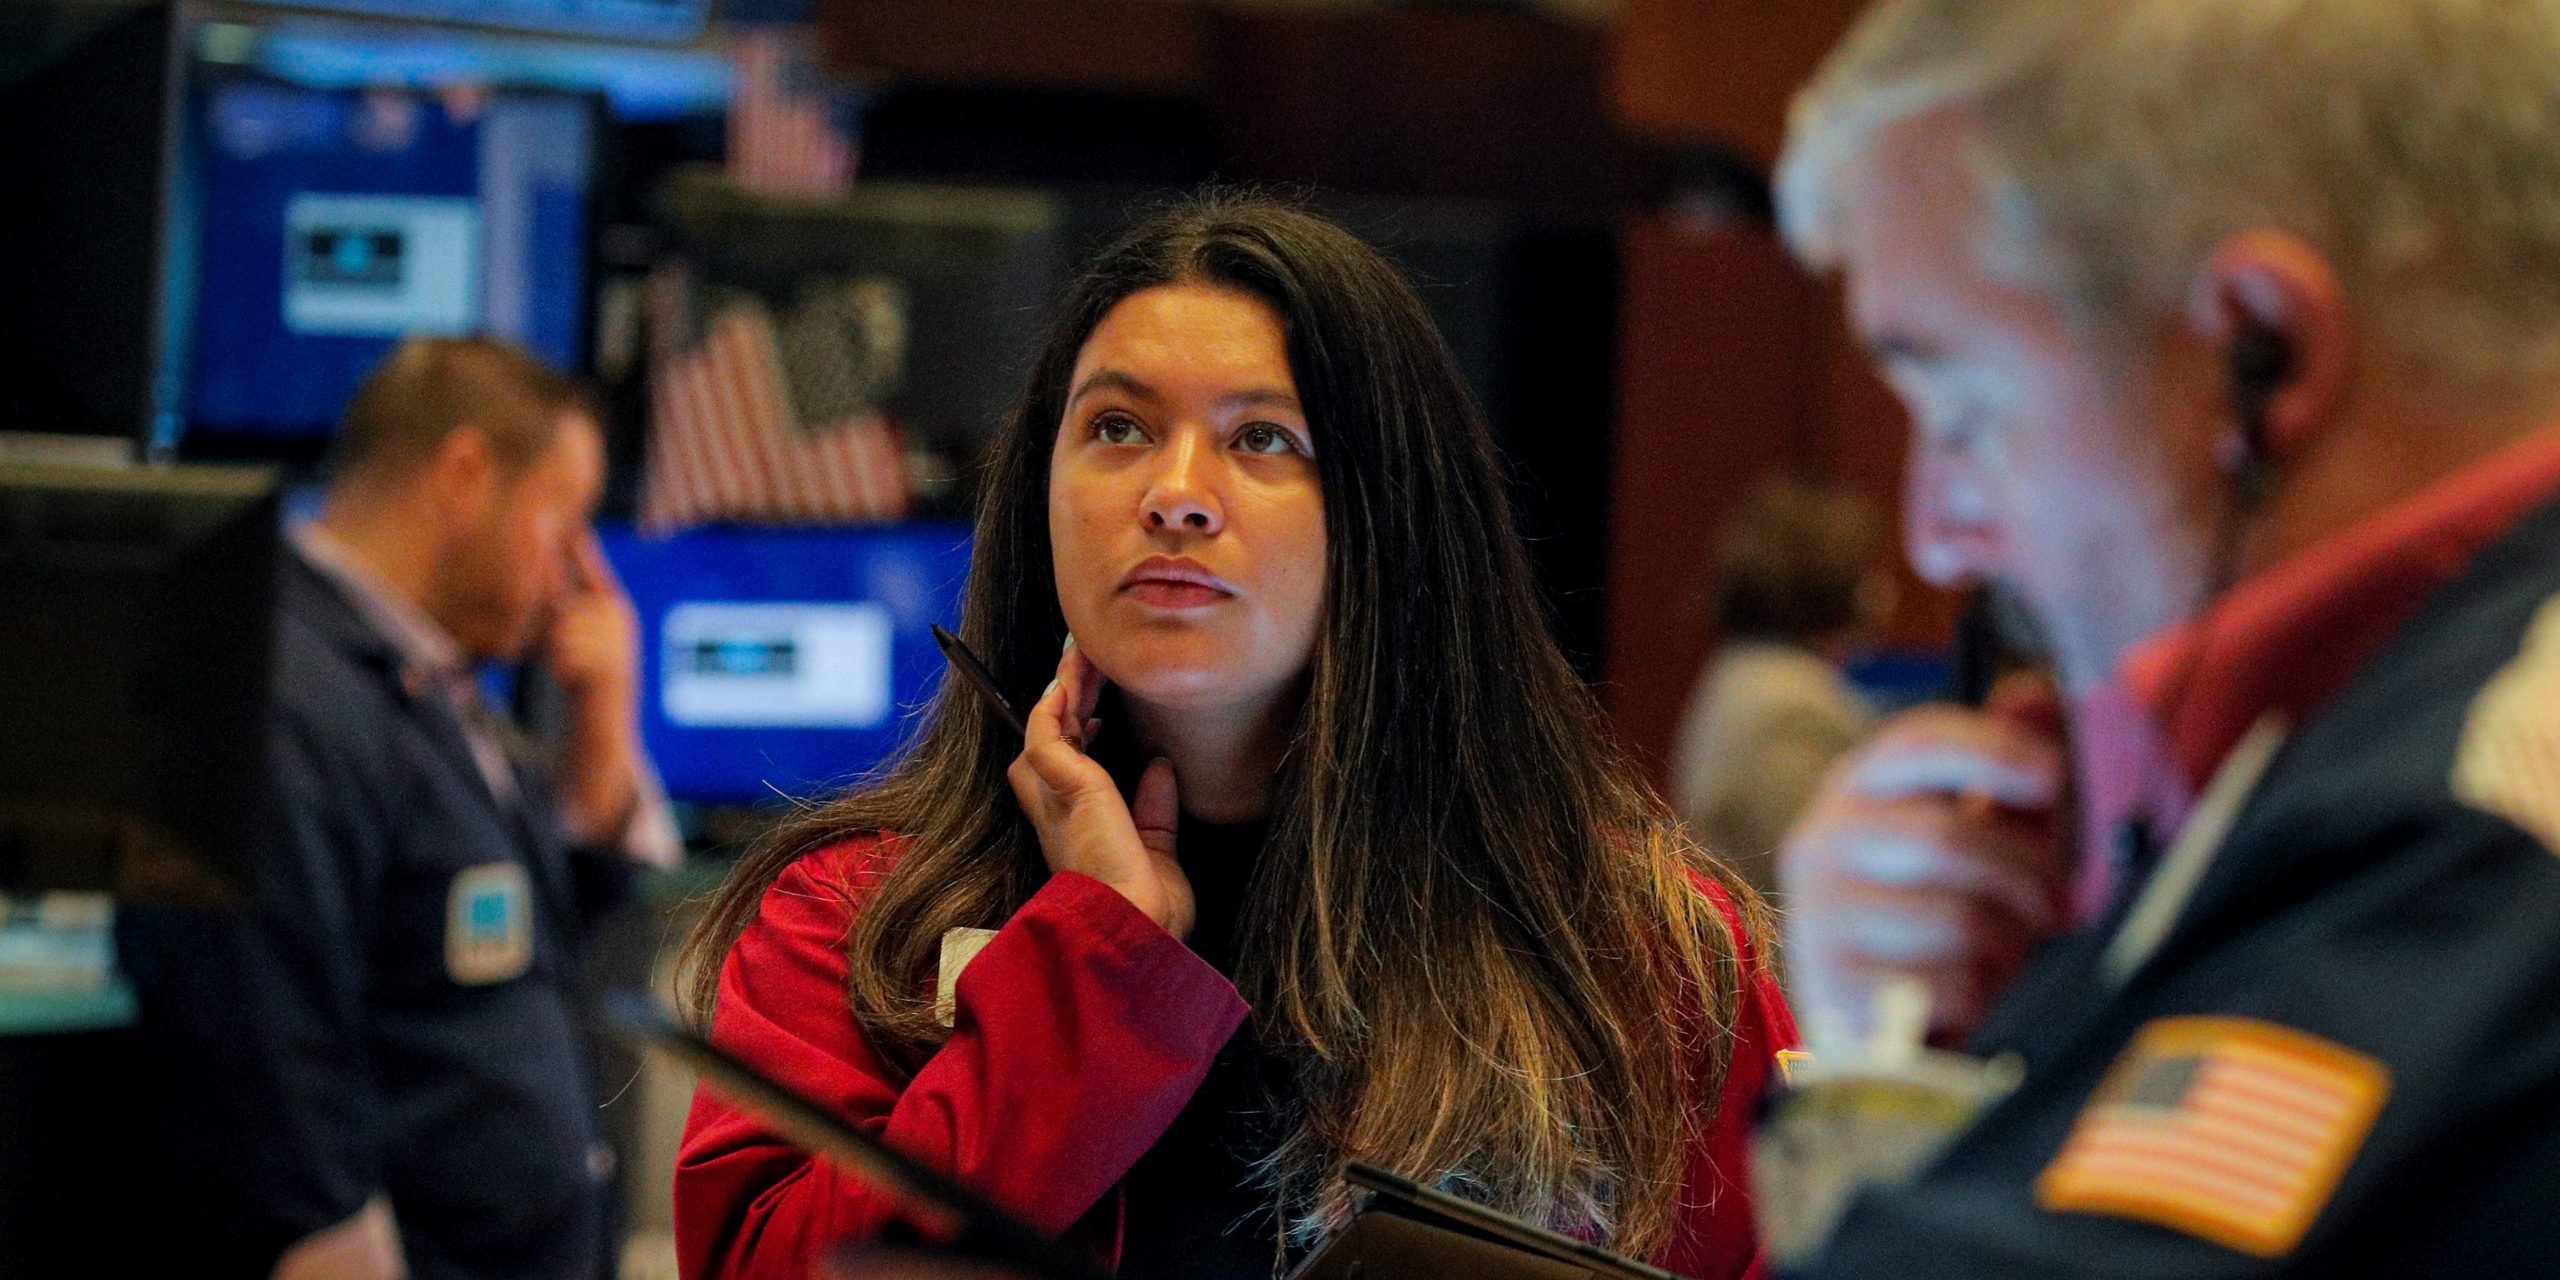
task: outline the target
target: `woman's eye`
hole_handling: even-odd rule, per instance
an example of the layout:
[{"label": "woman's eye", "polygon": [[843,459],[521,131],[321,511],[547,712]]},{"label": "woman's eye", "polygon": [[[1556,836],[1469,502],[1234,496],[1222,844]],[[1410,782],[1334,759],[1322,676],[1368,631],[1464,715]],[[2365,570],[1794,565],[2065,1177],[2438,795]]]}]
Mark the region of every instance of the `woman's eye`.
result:
[{"label": "woman's eye", "polygon": [[1104,444],[1125,444],[1141,442],[1146,439],[1145,431],[1135,420],[1117,413],[1104,415],[1094,420],[1092,427],[1093,438]]},{"label": "woman's eye", "polygon": [[1245,428],[1238,436],[1237,444],[1248,453],[1273,454],[1296,452],[1298,447],[1294,438],[1286,430],[1266,424],[1255,424]]}]

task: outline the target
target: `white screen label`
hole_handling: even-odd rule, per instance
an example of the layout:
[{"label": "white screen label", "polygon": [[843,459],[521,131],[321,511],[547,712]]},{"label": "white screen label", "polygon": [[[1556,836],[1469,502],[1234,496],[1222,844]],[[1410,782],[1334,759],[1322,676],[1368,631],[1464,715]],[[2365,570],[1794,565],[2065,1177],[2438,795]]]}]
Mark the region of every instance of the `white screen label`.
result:
[{"label": "white screen label", "polygon": [[467,198],[328,195],[306,193],[291,198],[286,215],[284,314],[289,329],[298,334],[366,336],[459,335],[480,328],[481,214],[476,202]]},{"label": "white screen label", "polygon": [[704,603],[678,605],[666,614],[662,630],[662,706],[668,719],[678,725],[701,728],[754,727],[867,728],[883,723],[892,714],[891,616],[878,604]]}]

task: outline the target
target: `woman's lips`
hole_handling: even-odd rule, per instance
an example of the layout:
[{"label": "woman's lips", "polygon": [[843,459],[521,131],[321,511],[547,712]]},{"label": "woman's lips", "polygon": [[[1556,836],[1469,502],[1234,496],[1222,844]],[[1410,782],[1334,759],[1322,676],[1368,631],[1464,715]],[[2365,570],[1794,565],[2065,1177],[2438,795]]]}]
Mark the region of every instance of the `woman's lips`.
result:
[{"label": "woman's lips", "polygon": [[1177,610],[1203,608],[1234,596],[1233,589],[1203,565],[1187,557],[1152,556],[1132,568],[1124,578],[1120,590],[1141,603],[1158,609]]},{"label": "woman's lips", "polygon": [[1202,608],[1231,598],[1228,593],[1211,587],[1194,583],[1160,579],[1140,579],[1123,587],[1124,594],[1150,607],[1173,610]]}]

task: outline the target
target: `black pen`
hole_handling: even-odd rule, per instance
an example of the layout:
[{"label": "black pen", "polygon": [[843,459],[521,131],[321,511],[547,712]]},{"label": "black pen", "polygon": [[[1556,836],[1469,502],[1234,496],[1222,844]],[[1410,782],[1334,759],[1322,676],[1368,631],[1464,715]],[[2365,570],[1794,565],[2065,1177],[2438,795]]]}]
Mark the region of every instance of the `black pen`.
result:
[{"label": "black pen", "polygon": [[959,638],[937,623],[931,629],[935,639],[951,667],[990,702],[1018,735],[1027,735],[1027,726],[1024,716],[1002,692],[990,672]]}]

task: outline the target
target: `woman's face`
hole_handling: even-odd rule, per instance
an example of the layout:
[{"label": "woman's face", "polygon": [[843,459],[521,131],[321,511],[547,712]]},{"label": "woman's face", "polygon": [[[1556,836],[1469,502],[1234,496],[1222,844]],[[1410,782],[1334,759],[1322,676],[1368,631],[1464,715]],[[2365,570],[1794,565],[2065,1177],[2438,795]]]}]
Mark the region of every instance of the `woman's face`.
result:
[{"label": "woman's face", "polygon": [[1206,711],[1247,706],[1285,693],[1307,669],[1321,621],[1326,557],[1325,523],[1310,431],[1290,369],[1282,319],[1251,295],[1212,286],[1177,284],[1138,291],[1109,311],[1079,352],[1050,462],[1049,515],[1056,583],[1063,612],[1076,641],[1106,678],[1149,705]]}]

